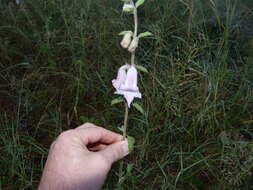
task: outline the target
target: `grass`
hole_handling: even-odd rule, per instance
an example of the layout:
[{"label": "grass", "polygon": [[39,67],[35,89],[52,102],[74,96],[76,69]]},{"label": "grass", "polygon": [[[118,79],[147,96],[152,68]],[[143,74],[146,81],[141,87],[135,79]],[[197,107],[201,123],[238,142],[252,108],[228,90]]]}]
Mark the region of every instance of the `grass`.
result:
[{"label": "grass", "polygon": [[[140,114],[135,110],[131,110],[128,134],[136,138],[137,146],[134,152],[124,160],[129,163],[127,177],[123,185],[123,189],[152,189],[171,190],[180,189],[241,190],[252,189],[253,129],[253,31],[252,22],[253,14],[251,1],[225,0],[221,2],[217,0],[202,1],[150,0],[140,10],[140,31],[150,31],[155,35],[151,39],[143,40],[137,53],[139,64],[147,68],[149,73],[140,73],[139,81],[143,99],[138,101],[145,110],[145,114]],[[116,75],[116,69],[129,58],[127,53],[120,48],[118,33],[128,27],[132,27],[132,23],[121,11],[122,2],[109,0],[105,1],[93,0],[78,1],[62,0],[26,0],[18,6],[12,1],[0,0],[0,128],[0,167],[0,189],[33,189],[37,187],[50,143],[63,131],[77,126],[88,121],[115,131],[123,122],[124,105],[111,106],[110,103],[114,96],[111,81]],[[115,164],[103,189],[113,189],[117,181],[118,164]]]}]

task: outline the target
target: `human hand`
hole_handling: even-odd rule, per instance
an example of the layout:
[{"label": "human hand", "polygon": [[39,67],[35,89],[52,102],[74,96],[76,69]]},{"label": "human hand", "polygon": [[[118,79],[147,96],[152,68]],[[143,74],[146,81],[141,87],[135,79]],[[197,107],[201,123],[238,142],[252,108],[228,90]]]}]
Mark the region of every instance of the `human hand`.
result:
[{"label": "human hand", "polygon": [[51,146],[40,184],[38,190],[99,190],[102,186],[111,167],[112,163],[122,158],[128,154],[128,144],[127,139],[123,141],[123,137],[120,135],[90,123],[86,123],[78,128],[64,132],[56,139]]}]

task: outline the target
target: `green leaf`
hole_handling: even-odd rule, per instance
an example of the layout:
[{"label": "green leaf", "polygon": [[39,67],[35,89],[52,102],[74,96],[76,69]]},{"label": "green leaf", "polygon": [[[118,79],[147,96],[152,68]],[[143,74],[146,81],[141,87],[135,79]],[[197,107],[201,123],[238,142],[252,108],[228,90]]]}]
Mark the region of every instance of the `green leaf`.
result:
[{"label": "green leaf", "polygon": [[133,105],[140,113],[144,114],[144,109],[141,107],[143,106],[141,106],[137,103],[133,103]]},{"label": "green leaf", "polygon": [[146,31],[146,32],[141,33],[137,36],[140,38],[149,37],[147,36],[151,36],[154,35],[150,32]]},{"label": "green leaf", "polygon": [[134,164],[127,164],[126,174],[129,176],[131,175],[133,168]]},{"label": "green leaf", "polygon": [[138,0],[135,5],[136,7],[137,8],[142,5],[145,1],[146,0]]},{"label": "green leaf", "polygon": [[120,126],[122,127],[117,127],[119,131],[124,132],[124,128],[123,130],[124,126]]},{"label": "green leaf", "polygon": [[79,65],[84,65],[85,63],[81,60],[76,60],[74,63],[74,64]]},{"label": "green leaf", "polygon": [[81,122],[85,123],[86,122],[90,120],[85,116],[80,116],[80,118]]},{"label": "green leaf", "polygon": [[111,101],[111,105],[113,105],[117,104],[121,102],[123,102],[123,98],[121,97],[117,98],[116,98]]},{"label": "green leaf", "polygon": [[226,131],[224,131],[220,133],[218,137],[219,137],[223,145],[229,145],[231,143],[231,139],[229,137],[229,133],[228,135]]},{"label": "green leaf", "polygon": [[128,136],[127,138],[128,142],[128,146],[129,152],[130,153],[133,151],[135,142],[135,138],[131,136]]},{"label": "green leaf", "polygon": [[133,32],[131,31],[123,31],[118,34],[119,35],[124,35],[130,32]]},{"label": "green leaf", "polygon": [[97,118],[83,116],[80,116],[79,118],[81,123],[91,122],[92,123],[97,123],[99,122],[95,119]]},{"label": "green leaf", "polygon": [[140,65],[136,65],[136,68],[141,71],[147,73],[148,73],[148,70],[144,67]]}]

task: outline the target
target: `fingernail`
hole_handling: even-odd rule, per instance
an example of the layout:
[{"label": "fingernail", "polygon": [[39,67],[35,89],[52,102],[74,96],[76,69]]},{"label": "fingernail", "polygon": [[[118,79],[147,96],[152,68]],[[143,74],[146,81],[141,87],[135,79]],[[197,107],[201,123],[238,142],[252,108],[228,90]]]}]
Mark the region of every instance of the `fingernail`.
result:
[{"label": "fingernail", "polygon": [[128,143],[128,141],[126,140],[122,142],[122,149],[125,156],[129,154]]}]

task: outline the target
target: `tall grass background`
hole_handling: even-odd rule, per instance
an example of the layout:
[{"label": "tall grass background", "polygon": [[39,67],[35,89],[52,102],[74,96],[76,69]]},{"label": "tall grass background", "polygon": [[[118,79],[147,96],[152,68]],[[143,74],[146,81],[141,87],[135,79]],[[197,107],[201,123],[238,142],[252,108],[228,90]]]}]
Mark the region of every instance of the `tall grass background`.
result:
[{"label": "tall grass background", "polygon": [[[129,166],[123,188],[131,190],[146,189],[174,190],[197,189],[204,190],[231,189],[240,190],[253,189],[252,177],[253,157],[253,3],[249,0],[205,0],[146,0],[145,6],[139,9],[140,31],[151,31],[154,36],[142,41],[137,52],[139,65],[146,67],[150,73],[140,73],[139,81],[143,99],[138,101],[145,110],[144,115],[133,109],[130,115],[129,134],[137,139],[136,151],[125,159],[125,163],[133,163],[133,168]],[[111,81],[116,76],[117,68],[129,60],[128,53],[121,49],[119,44],[120,38],[117,34],[124,29],[132,28],[132,23],[128,17],[121,12],[122,1],[116,0],[25,0],[18,4],[9,0],[0,0],[0,169],[0,189],[36,189],[47,155],[50,144],[62,131],[73,128],[85,122],[91,122],[117,132],[117,128],[122,124],[124,108],[121,104],[110,106],[114,96]],[[117,162],[113,167],[103,189],[113,189],[117,181]]]}]

